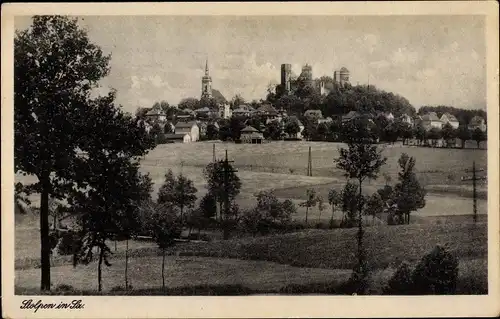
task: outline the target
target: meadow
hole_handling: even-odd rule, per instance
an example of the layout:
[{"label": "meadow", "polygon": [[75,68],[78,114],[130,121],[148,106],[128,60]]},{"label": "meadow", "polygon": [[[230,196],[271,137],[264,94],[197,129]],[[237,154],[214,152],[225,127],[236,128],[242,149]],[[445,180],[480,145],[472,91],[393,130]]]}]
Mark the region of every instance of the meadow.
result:
[{"label": "meadow", "polygon": [[[382,146],[383,153],[388,159],[378,179],[366,183],[364,190],[370,194],[387,183],[395,184],[398,170],[397,158],[404,152],[415,157],[418,178],[428,191],[424,208],[412,214],[412,225],[386,226],[382,217],[374,222],[375,226],[367,228],[365,241],[373,269],[372,293],[380,293],[381,288],[392,274],[398,262],[406,260],[414,263],[438,244],[447,244],[460,261],[459,293],[485,293],[487,284],[486,232],[487,193],[485,184],[479,185],[478,211],[481,216],[477,225],[472,224],[470,215],[472,210],[471,185],[460,181],[475,160],[477,167],[486,169],[487,155],[485,150],[463,149],[439,149],[412,147],[397,144]],[[277,293],[285,291],[317,291],[329,282],[342,283],[348,277],[354,263],[355,239],[354,229],[336,229],[332,230],[310,230],[288,234],[251,238],[235,238],[228,241],[215,240],[208,243],[183,243],[172,248],[167,259],[167,287],[178,290],[174,294],[206,292],[207,285],[215,287],[237,285],[236,290],[255,293]],[[159,145],[141,160],[141,171],[149,174],[154,183],[153,199],[162,183],[166,172],[170,168],[175,174],[181,173],[193,180],[200,199],[206,192],[203,168],[212,161],[214,144],[217,159],[223,159],[226,149],[237,170],[243,186],[236,202],[243,208],[249,208],[255,205],[254,193],[272,188],[281,200],[290,199],[297,204],[303,201],[306,189],[313,188],[325,199],[331,187],[340,190],[346,181],[341,171],[335,168],[334,160],[338,155],[339,143],[303,142],[275,142],[258,145],[251,145],[215,142],[199,142],[191,144],[171,144]],[[21,293],[28,293],[39,286],[39,232],[36,218],[20,218],[16,216],[15,244],[16,264],[16,286]],[[155,294],[161,283],[159,251],[152,242],[130,241],[130,278],[135,290]],[[71,285],[83,294],[95,293],[96,263],[72,269],[70,256],[52,256],[54,286],[61,284]],[[112,247],[111,267],[106,268],[104,275],[105,292],[123,283],[124,255],[125,242],[118,242],[116,252]],[[310,224],[327,223],[332,213],[328,204],[320,219],[318,208],[312,208],[309,213]],[[306,176],[309,146],[312,154],[313,176]],[[292,218],[299,220],[305,219],[305,208],[298,206],[298,213]],[[33,177],[16,176],[17,180],[25,182],[34,181]],[[32,196],[34,205],[39,204],[39,196]],[[336,212],[335,219],[340,219],[340,212]]]}]

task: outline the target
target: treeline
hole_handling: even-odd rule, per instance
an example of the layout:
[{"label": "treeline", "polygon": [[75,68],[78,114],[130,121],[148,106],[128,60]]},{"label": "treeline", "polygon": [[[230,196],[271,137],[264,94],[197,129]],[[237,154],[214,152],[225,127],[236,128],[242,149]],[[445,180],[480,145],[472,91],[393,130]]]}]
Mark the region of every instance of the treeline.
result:
[{"label": "treeline", "polygon": [[435,112],[439,118],[445,113],[449,113],[455,116],[459,122],[461,124],[465,125],[469,124],[471,119],[475,116],[480,116],[485,120],[485,124],[487,124],[487,111],[480,109],[464,109],[458,108],[451,106],[444,106],[440,105],[438,106],[424,106],[420,107],[418,111],[418,115],[422,115],[426,114],[430,112]]}]

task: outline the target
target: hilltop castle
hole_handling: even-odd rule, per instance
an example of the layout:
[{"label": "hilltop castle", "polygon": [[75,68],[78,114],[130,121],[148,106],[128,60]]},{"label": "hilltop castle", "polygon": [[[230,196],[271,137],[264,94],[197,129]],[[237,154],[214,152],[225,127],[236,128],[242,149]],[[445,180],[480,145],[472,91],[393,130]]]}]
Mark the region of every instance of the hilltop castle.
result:
[{"label": "hilltop castle", "polygon": [[[281,64],[281,87],[283,91],[288,93],[293,91],[294,87],[291,64]],[[340,87],[344,87],[348,84],[350,84],[349,79],[349,70],[343,66],[341,69],[334,71],[333,78],[334,83]],[[301,73],[297,79],[303,81],[306,85],[311,86],[315,85],[313,78],[312,68],[309,64],[305,64],[302,68]],[[325,86],[325,83],[321,81],[319,84],[319,89],[321,94],[328,94],[328,90]]]}]

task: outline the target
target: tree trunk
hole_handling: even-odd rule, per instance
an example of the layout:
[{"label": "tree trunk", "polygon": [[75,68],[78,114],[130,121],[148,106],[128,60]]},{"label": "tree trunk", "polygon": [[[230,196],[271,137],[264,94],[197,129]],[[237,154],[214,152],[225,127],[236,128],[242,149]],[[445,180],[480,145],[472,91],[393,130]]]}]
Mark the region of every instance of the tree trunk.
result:
[{"label": "tree trunk", "polygon": [[100,246],[99,254],[98,271],[98,291],[101,292],[102,290],[102,268],[103,256],[104,252],[102,246]]},{"label": "tree trunk", "polygon": [[42,179],[41,203],[40,206],[40,226],[41,248],[41,291],[49,291],[51,287],[50,272],[50,256],[51,252],[49,232],[49,214],[48,210],[49,198],[49,181],[47,176],[46,178]]},{"label": "tree trunk", "polygon": [[363,246],[362,248],[363,242],[362,243],[363,238],[363,234],[362,215],[362,205],[361,201],[362,191],[362,181],[360,178],[359,183],[359,205],[358,228],[358,232],[357,236],[358,242],[358,262],[359,268],[357,268],[361,271],[360,275],[364,273],[364,268],[363,270],[364,265]]},{"label": "tree trunk", "polygon": [[129,286],[128,281],[128,237],[126,240],[125,261],[125,290],[127,291]]},{"label": "tree trunk", "polygon": [[335,210],[335,206],[333,204],[332,207],[331,222],[330,222],[333,226],[334,214]]},{"label": "tree trunk", "polygon": [[407,224],[410,224],[410,212],[408,212],[407,215]]},{"label": "tree trunk", "polygon": [[165,276],[164,272],[165,262],[165,248],[163,248],[162,251],[162,273],[161,271],[162,275],[162,287],[164,293],[165,291]]}]

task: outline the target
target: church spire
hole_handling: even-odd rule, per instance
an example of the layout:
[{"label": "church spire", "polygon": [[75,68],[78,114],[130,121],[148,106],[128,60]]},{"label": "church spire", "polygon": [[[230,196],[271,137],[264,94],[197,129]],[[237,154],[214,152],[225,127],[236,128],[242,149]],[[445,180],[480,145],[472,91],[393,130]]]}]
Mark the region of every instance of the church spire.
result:
[{"label": "church spire", "polygon": [[206,59],[205,74],[207,77],[209,74],[208,63],[208,59]]}]

